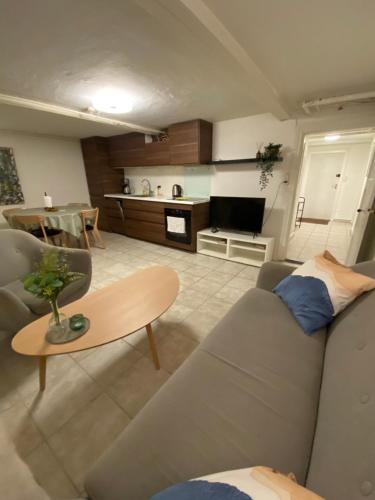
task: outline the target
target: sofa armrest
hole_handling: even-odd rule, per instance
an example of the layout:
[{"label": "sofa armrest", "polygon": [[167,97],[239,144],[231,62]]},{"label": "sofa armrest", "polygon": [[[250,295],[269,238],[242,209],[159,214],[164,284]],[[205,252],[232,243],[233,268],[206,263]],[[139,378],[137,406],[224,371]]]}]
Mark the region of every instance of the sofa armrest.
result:
[{"label": "sofa armrest", "polygon": [[4,288],[0,288],[0,330],[2,330],[13,334],[17,332],[27,324],[35,317],[28,307],[12,292]]},{"label": "sofa armrest", "polygon": [[266,262],[261,268],[257,280],[256,287],[259,288],[270,291],[282,280],[293,272],[297,268],[286,263],[274,262]]}]

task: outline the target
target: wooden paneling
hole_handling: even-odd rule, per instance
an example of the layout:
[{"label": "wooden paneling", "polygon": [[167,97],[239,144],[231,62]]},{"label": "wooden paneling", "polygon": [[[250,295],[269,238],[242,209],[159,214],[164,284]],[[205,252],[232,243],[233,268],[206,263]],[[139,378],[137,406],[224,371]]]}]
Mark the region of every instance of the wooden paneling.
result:
[{"label": "wooden paneling", "polygon": [[165,142],[157,142],[145,143],[145,135],[137,132],[114,136],[107,138],[108,146],[109,164],[113,169],[135,166],[151,166],[170,165],[193,164],[205,164],[211,161],[212,151],[212,123],[202,120],[191,120],[191,121],[179,123],[172,125],[168,128],[169,141]]},{"label": "wooden paneling", "polygon": [[120,168],[132,166],[141,166],[145,165],[145,138],[144,134],[138,133],[129,133],[110,137],[108,138],[109,158],[109,165],[113,168]]},{"label": "wooden paneling", "polygon": [[104,194],[108,193],[121,192],[123,185],[123,170],[116,171],[110,168],[109,164],[108,147],[107,139],[102,137],[93,137],[81,140],[81,145],[86,174],[91,203],[92,207],[98,207],[100,211],[99,218],[99,228],[104,230],[113,231],[113,225],[106,211],[106,204]]},{"label": "wooden paneling", "polygon": [[178,123],[170,126],[168,129],[170,140],[170,163],[175,165],[182,164],[203,164],[211,161],[212,155],[212,124],[203,120],[193,120],[186,122]]},{"label": "wooden paneling", "polygon": [[[205,203],[196,205],[190,205],[175,203],[166,203],[149,201],[127,200],[123,200],[124,213],[125,217],[125,234],[128,236],[189,251],[196,251],[196,232],[209,226],[209,203]],[[192,243],[188,244],[176,242],[166,239],[165,230],[165,220],[164,209],[166,208],[186,210],[192,212]]]},{"label": "wooden paneling", "polygon": [[169,141],[167,142],[154,142],[145,144],[145,165],[151,166],[170,165],[170,150]]}]

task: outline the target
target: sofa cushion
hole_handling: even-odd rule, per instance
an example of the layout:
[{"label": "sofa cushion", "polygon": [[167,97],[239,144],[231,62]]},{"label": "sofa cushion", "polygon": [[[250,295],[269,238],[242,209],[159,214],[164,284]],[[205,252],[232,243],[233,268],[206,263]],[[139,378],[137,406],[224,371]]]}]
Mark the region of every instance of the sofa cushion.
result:
[{"label": "sofa cushion", "polygon": [[310,455],[318,402],[325,337],[325,332],[320,332],[312,338],[305,336],[285,305],[272,293],[257,288],[246,293],[201,345],[133,420],[114,444],[101,458],[88,476],[86,483],[87,492],[92,500],[146,499],[170,485],[196,477],[224,470],[266,464],[284,472],[295,472],[300,482],[304,482]]},{"label": "sofa cushion", "polygon": [[325,252],[309,260],[299,267],[289,276],[284,279],[274,288],[274,292],[283,300],[290,309],[301,326],[307,334],[311,334],[330,323],[333,318],[364,292],[375,289],[375,280],[363,274],[357,273],[350,268],[339,263],[329,252]]},{"label": "sofa cushion", "polygon": [[[375,498],[375,389],[374,385],[375,375],[375,290],[364,294],[335,319],[329,331],[326,352],[317,427],[307,484],[313,490],[330,500],[358,500],[366,497]],[[375,262],[354,266],[355,270],[375,278]]]},{"label": "sofa cushion", "polygon": [[153,496],[150,500],[266,500],[275,500],[279,499],[290,500],[324,500],[323,498],[308,490],[296,482],[293,477],[289,477],[271,468],[262,466],[229,471],[213,474],[174,485],[159,493]]}]

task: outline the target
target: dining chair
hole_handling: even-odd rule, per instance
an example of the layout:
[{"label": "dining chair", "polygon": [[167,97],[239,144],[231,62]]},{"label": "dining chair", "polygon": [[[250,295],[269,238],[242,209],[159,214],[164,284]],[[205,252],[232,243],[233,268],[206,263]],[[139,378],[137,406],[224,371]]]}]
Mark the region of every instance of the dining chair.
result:
[{"label": "dining chair", "polygon": [[98,244],[99,247],[105,249],[106,247],[104,242],[100,234],[98,227],[99,212],[99,208],[93,208],[95,209],[83,210],[80,213],[82,224],[82,231],[87,249],[90,251],[90,244],[89,235],[92,235],[94,242],[94,244]]},{"label": "dining chair", "polygon": [[17,212],[21,209],[17,208],[13,208],[9,209],[6,209],[2,210],[2,215],[9,225],[10,225],[10,218],[12,214],[13,213]]},{"label": "dining chair", "polygon": [[55,246],[64,246],[64,233],[62,230],[49,227],[45,217],[40,215],[16,215],[12,217],[12,224],[42,240],[46,243],[52,242]]}]

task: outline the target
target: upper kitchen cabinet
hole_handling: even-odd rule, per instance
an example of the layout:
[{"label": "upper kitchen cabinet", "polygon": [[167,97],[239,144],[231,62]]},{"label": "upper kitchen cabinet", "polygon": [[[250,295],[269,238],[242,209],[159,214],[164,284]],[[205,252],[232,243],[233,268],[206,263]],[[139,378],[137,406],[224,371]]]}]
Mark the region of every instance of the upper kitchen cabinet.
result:
[{"label": "upper kitchen cabinet", "polygon": [[145,161],[144,165],[151,166],[161,166],[170,164],[170,152],[169,141],[165,142],[160,142],[159,141],[155,142],[145,143]]},{"label": "upper kitchen cabinet", "polygon": [[212,157],[212,123],[198,119],[172,125],[168,128],[170,152],[170,164],[174,165],[195,164],[205,164],[211,161]]},{"label": "upper kitchen cabinet", "polygon": [[121,135],[113,136],[108,138],[109,154],[109,163],[112,168],[121,168],[135,166],[141,166],[145,165],[145,138],[144,134],[138,133],[128,133]]}]

